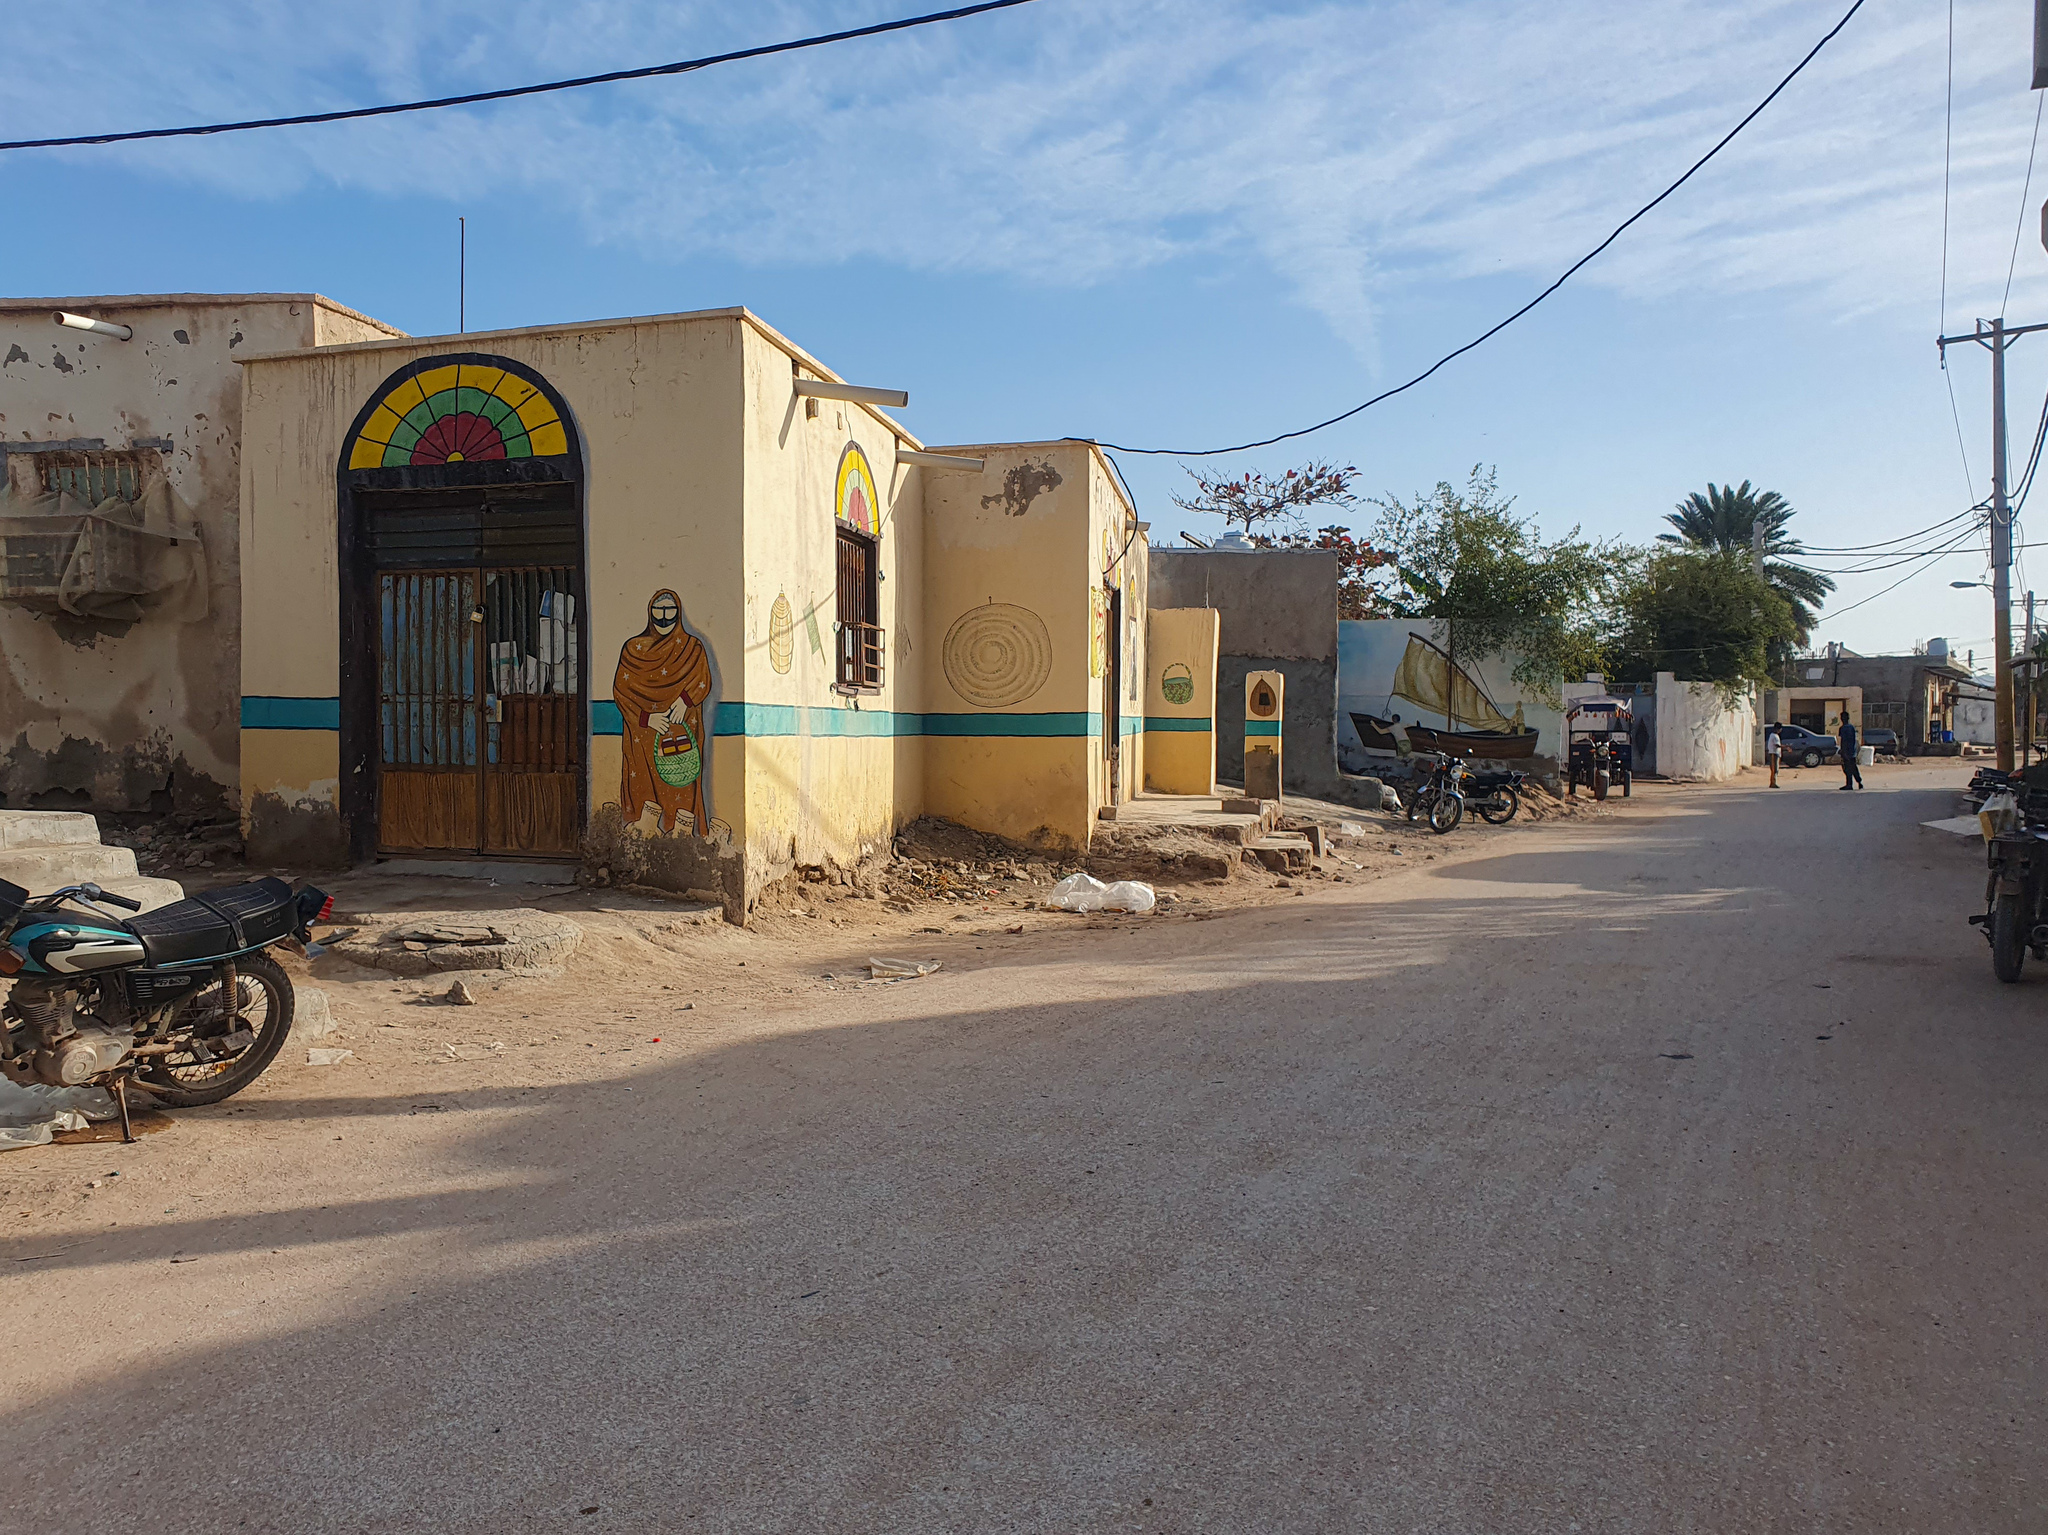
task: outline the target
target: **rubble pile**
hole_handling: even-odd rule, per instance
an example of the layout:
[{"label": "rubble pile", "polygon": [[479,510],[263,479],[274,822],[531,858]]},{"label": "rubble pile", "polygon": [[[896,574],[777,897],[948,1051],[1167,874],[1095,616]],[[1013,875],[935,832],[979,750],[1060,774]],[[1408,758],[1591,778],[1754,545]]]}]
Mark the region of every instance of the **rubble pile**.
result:
[{"label": "rubble pile", "polygon": [[242,865],[244,854],[241,828],[237,820],[183,812],[159,815],[101,816],[101,839],[106,845],[130,847],[135,853],[139,869],[145,874],[177,876],[178,871]]}]

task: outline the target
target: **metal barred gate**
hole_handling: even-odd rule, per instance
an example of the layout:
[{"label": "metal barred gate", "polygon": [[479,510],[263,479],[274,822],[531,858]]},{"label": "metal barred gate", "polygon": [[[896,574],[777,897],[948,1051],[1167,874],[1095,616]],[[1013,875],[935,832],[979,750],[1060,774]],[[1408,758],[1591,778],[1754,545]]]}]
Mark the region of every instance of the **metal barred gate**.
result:
[{"label": "metal barred gate", "polygon": [[[574,553],[575,509],[504,500],[430,506],[394,494],[369,509],[374,561],[374,612],[377,847],[386,852],[430,851],[564,856],[576,853],[582,821],[585,737],[580,561],[513,563],[520,555]],[[474,562],[444,562],[460,546]]]}]

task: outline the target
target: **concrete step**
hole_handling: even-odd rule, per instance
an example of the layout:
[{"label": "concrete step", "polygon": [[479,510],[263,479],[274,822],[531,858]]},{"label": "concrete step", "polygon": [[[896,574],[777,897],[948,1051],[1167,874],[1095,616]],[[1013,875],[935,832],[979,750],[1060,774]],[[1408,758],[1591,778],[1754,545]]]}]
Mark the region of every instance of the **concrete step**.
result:
[{"label": "concrete step", "polygon": [[1313,868],[1316,854],[1309,838],[1297,833],[1273,833],[1246,843],[1246,853],[1277,874]]},{"label": "concrete step", "polygon": [[28,810],[0,810],[0,851],[93,845],[101,841],[95,817],[88,813]]},{"label": "concrete step", "polygon": [[138,868],[132,848],[107,847],[94,843],[54,847],[35,847],[0,850],[0,878],[27,889],[33,894],[43,894],[63,886],[91,881],[111,889],[111,881],[138,878]]}]

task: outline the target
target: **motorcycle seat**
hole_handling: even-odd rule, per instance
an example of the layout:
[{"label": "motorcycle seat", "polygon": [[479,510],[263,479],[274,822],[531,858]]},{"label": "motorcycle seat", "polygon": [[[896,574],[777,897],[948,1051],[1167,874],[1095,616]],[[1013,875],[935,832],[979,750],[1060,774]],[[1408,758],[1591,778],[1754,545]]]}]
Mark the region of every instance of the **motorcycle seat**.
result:
[{"label": "motorcycle seat", "polygon": [[221,957],[256,948],[290,935],[294,925],[294,894],[283,880],[270,877],[201,894],[131,918],[124,925],[142,944],[147,965],[154,966],[188,963]]}]

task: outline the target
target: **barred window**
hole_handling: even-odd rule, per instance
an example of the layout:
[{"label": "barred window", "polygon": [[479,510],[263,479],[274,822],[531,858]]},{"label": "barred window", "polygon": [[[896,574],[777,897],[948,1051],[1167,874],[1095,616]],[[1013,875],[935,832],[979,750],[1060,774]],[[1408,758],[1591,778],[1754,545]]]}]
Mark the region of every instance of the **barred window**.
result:
[{"label": "barred window", "polygon": [[837,649],[835,690],[845,693],[879,693],[884,682],[885,634],[879,625],[878,540],[841,522],[837,529]]},{"label": "barred window", "polygon": [[34,454],[44,493],[62,492],[87,505],[97,505],[111,498],[131,502],[139,499],[145,484],[144,466],[150,457],[159,456],[141,451],[54,451]]}]

